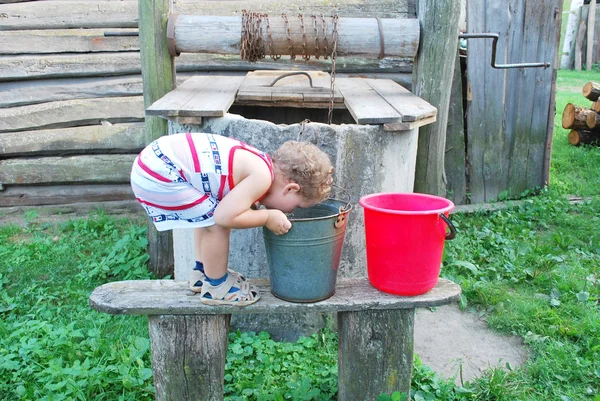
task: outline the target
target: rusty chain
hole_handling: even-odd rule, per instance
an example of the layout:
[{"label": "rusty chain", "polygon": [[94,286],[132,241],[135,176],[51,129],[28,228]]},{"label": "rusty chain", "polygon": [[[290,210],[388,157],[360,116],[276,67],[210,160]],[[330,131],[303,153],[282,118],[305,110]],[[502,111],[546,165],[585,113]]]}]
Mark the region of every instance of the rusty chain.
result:
[{"label": "rusty chain", "polygon": [[[241,58],[252,62],[265,58],[265,51],[263,35],[263,18],[266,24],[267,36],[267,44],[271,58],[275,60],[280,59],[281,55],[275,54],[271,28],[268,14],[264,14],[256,12],[248,12],[242,9],[242,35],[240,49]],[[315,58],[319,59],[322,54],[325,61],[331,56],[330,91],[330,98],[328,110],[328,123],[331,125],[334,105],[337,49],[338,39],[338,15],[332,15],[332,49],[329,53],[328,32],[329,28],[327,20],[322,13],[319,18],[312,14],[312,24],[315,34]],[[281,16],[284,21],[290,59],[295,60],[296,56],[289,21],[286,14],[282,12]],[[312,57],[307,50],[306,28],[303,15],[298,13],[301,28],[302,42],[302,58],[307,61]],[[322,43],[319,42],[319,19],[322,35]]]}]

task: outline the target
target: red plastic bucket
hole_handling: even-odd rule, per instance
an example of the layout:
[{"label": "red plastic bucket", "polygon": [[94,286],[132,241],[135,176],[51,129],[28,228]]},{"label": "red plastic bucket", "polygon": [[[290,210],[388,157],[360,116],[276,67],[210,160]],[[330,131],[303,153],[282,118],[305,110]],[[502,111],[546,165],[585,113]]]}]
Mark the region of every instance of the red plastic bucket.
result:
[{"label": "red plastic bucket", "polygon": [[363,196],[359,202],[364,209],[368,279],[374,287],[385,292],[401,295],[417,295],[425,293],[434,287],[438,280],[445,241],[455,237],[455,229],[447,218],[449,211],[454,208],[454,203],[442,197],[416,193],[380,193]]}]

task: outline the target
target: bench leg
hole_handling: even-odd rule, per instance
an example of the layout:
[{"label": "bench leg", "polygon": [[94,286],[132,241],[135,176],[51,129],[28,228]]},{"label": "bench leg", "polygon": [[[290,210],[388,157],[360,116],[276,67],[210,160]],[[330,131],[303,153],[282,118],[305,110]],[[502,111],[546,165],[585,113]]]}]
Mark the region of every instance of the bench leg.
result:
[{"label": "bench leg", "polygon": [[394,391],[409,392],[413,368],[414,332],[414,309],[397,309],[393,310],[374,310],[347,312],[338,312],[338,334],[339,340],[338,363],[338,401],[375,401],[380,393],[390,394]]},{"label": "bench leg", "polygon": [[148,316],[152,355],[152,365],[157,401],[223,401],[224,370],[226,358],[229,323],[231,315],[161,315],[159,316]]}]

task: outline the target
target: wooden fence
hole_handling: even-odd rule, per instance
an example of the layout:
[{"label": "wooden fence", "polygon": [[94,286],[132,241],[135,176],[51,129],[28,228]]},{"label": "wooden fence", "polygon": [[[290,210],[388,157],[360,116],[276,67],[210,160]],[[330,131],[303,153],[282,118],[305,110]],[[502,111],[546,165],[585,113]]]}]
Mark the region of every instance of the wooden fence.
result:
[{"label": "wooden fence", "polygon": [[[133,199],[129,184],[129,171],[135,156],[144,145],[144,109],[138,36],[130,36],[137,32],[138,0],[88,0],[72,1],[60,0],[34,1],[2,0],[0,6],[0,129],[0,207],[61,204]],[[416,16],[414,0],[340,0],[333,4],[319,0],[291,1],[264,0],[255,4],[253,11],[296,14],[300,13],[363,17],[412,18]],[[241,61],[239,57],[198,54],[182,54],[176,61],[178,83],[194,74],[242,74],[255,69],[287,69],[294,68],[329,70],[330,62],[318,61],[279,62],[265,61],[250,63]],[[368,74],[390,77],[406,85],[411,81],[412,59],[361,60],[355,59],[338,59],[337,70],[341,75]],[[200,15],[239,15],[250,3],[243,1],[190,1],[174,1],[174,13]]]}]

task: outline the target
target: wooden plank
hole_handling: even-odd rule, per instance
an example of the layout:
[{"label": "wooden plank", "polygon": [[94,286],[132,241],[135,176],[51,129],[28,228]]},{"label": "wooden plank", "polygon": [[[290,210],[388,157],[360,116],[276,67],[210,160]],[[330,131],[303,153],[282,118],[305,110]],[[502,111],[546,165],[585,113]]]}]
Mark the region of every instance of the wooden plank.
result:
[{"label": "wooden plank", "polygon": [[417,13],[421,24],[421,50],[415,60],[415,67],[413,71],[413,93],[437,108],[437,122],[420,128],[414,191],[441,196],[446,196],[446,191],[444,179],[444,159],[447,121],[455,59],[458,46],[458,31],[460,11],[460,2],[455,0],[419,0]]},{"label": "wooden plank", "polygon": [[[103,36],[106,30],[94,29],[61,29],[59,30],[38,30],[16,31],[0,31],[0,41],[3,45],[0,49],[0,54],[37,54],[70,53],[139,51],[139,39],[135,36]],[[120,34],[137,33],[137,29],[111,29],[111,31]]]},{"label": "wooden plank", "polygon": [[[99,184],[95,185],[54,185],[34,186],[30,185],[24,186],[9,186],[0,192],[0,205],[3,207],[14,207],[69,204],[81,202],[101,202],[131,200],[136,199],[129,184],[114,184],[102,185]],[[58,210],[62,213],[66,213],[67,209]],[[136,201],[136,206],[143,210]],[[135,209],[129,206],[128,210]],[[85,211],[90,211],[89,206]]]},{"label": "wooden plank", "polygon": [[[330,83],[331,79],[329,73],[318,71],[302,71],[307,73],[311,76],[313,87],[311,88],[307,77],[303,75],[296,75],[283,78],[276,82],[274,86],[269,86],[273,81],[281,75],[299,71],[257,71],[249,72],[240,87],[235,101],[294,101],[312,103],[316,103],[320,102],[328,104],[331,96]],[[334,88],[334,102],[343,102],[343,98],[338,88]],[[282,95],[284,91],[288,96]],[[296,95],[290,97],[292,93]]]},{"label": "wooden plank", "polygon": [[26,106],[15,107],[6,109],[0,109],[0,133],[30,130],[35,129],[47,129],[83,125],[100,124],[103,120],[112,123],[142,121],[144,117],[143,102],[141,97],[137,96],[127,97],[104,98],[94,99],[81,99],[62,101]]},{"label": "wooden plank", "polygon": [[402,122],[402,116],[365,81],[361,79],[343,78],[338,78],[335,83],[344,98],[344,103],[358,124],[381,124],[398,122]]},{"label": "wooden plank", "polygon": [[[117,53],[92,53],[30,56],[26,55],[10,56],[0,56],[0,81],[11,81],[37,79],[106,76],[137,74],[141,72],[140,52],[119,52]],[[300,61],[291,62],[287,60],[278,62],[265,60],[252,63],[240,60],[239,56],[227,56],[185,53],[178,57],[176,63],[177,72],[204,71],[251,71],[259,69],[276,70],[287,70],[294,68],[301,70],[330,70],[330,63],[322,60]],[[375,59],[343,58],[337,58],[336,72],[343,73],[407,73],[412,71],[412,59],[389,59],[379,60]]]},{"label": "wooden plank", "polygon": [[438,117],[434,116],[412,122],[406,122],[394,123],[384,124],[384,131],[405,131],[415,129],[436,122],[437,118]]},{"label": "wooden plank", "polygon": [[[0,30],[53,29],[78,28],[137,28],[138,5],[136,0],[117,1],[86,0],[82,1],[35,1],[19,4],[0,4],[0,14],[5,14]],[[252,11],[259,11],[276,15],[284,11],[296,16],[299,12],[318,15],[322,13],[326,15],[337,14],[341,16],[399,18],[414,17],[414,8],[411,0],[339,0],[334,4],[320,0],[305,0],[301,2],[290,0],[264,0],[252,6]],[[244,0],[220,1],[188,1],[175,1],[174,11],[180,14],[217,16],[238,15],[242,9],[248,9],[248,2]]]},{"label": "wooden plank", "polygon": [[463,204],[467,203],[467,164],[465,146],[465,129],[464,122],[462,72],[460,57],[457,53],[455,64],[448,115],[447,132],[444,166],[447,184],[447,193],[446,197],[452,200],[456,204]]},{"label": "wooden plank", "polygon": [[167,117],[179,116],[186,117],[220,117],[224,115],[234,101],[239,86],[245,77],[220,77],[218,76],[206,77],[199,76],[191,78],[160,99],[153,103],[146,111],[148,115],[155,115]]},{"label": "wooden plank", "polygon": [[314,303],[293,303],[284,301],[272,295],[270,291],[270,283],[268,279],[249,279],[250,283],[258,287],[261,294],[261,300],[254,304],[242,308],[229,305],[203,305],[198,296],[191,296],[186,282],[169,280],[145,280],[112,282],[96,288],[90,296],[90,304],[94,310],[114,314],[149,315],[208,315],[250,313],[292,313],[407,309],[442,305],[457,300],[461,292],[460,287],[449,280],[440,278],[436,286],[425,294],[408,297],[392,295],[377,290],[368,282],[367,278],[346,278],[337,280],[335,295],[326,300]]},{"label": "wooden plank", "polygon": [[0,183],[7,185],[52,184],[83,183],[125,183],[129,182],[131,167],[137,154],[127,154],[125,155],[100,155],[57,157],[21,158],[0,160]]},{"label": "wooden plank", "polygon": [[[0,82],[0,92],[6,95],[0,97],[0,108],[20,106],[64,100],[95,98],[137,96],[143,94],[142,79],[141,75],[124,75],[126,76],[109,77],[73,78],[24,81]],[[200,72],[196,73],[184,72],[177,74],[177,81],[179,85],[194,75],[234,75],[243,76],[246,72]]]},{"label": "wooden plank", "polygon": [[65,155],[79,153],[130,153],[141,150],[145,146],[144,123],[132,123],[130,124],[104,125],[84,126],[72,128],[65,128],[46,130],[11,132],[0,134],[0,157],[18,157],[23,156],[28,157],[44,155]]},{"label": "wooden plank", "polygon": [[377,80],[373,79],[364,80],[382,97],[402,115],[402,122],[412,122],[436,116],[438,109],[393,81],[381,79]]}]

